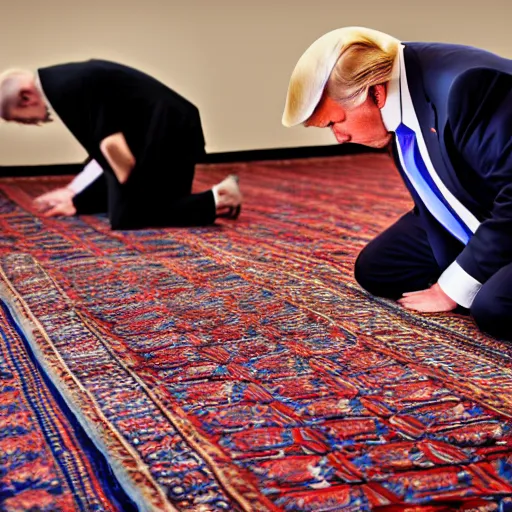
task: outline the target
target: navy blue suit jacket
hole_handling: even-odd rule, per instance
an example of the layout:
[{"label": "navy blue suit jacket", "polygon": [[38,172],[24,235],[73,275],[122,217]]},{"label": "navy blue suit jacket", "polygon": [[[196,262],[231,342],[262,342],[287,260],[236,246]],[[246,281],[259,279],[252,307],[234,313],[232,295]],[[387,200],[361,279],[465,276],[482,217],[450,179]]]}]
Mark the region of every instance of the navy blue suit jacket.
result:
[{"label": "navy blue suit jacket", "polygon": [[405,43],[404,59],[409,89],[431,160],[444,184],[482,223],[465,247],[436,221],[413,190],[411,192],[424,223],[433,252],[442,270],[455,260],[469,274],[482,283],[504,266],[512,262],[512,61],[473,47],[436,43]]}]

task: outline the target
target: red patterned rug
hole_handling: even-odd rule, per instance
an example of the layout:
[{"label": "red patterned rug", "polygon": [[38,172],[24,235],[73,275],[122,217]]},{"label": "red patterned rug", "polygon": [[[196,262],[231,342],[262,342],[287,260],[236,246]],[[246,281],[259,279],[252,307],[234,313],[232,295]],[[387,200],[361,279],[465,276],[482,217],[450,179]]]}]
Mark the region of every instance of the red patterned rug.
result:
[{"label": "red patterned rug", "polygon": [[[107,512],[136,510],[132,502],[119,490],[104,458],[91,443],[85,432],[77,425],[71,412],[35,360],[28,341],[6,303],[0,299],[0,511],[7,512],[103,511]],[[12,298],[12,294],[5,288],[6,282],[2,278],[0,286],[2,296]],[[23,327],[28,326],[25,320]]]},{"label": "red patterned rug", "polygon": [[209,511],[226,510],[380,510],[384,511],[507,510],[512,496],[512,350],[508,345],[480,335],[468,318],[451,315],[422,315],[404,311],[394,303],[370,297],[353,282],[352,265],[362,246],[412,205],[385,155],[364,155],[339,158],[217,166],[199,169],[196,188],[205,189],[229,172],[238,172],[246,201],[240,220],[208,228],[110,232],[106,218],[41,219],[31,212],[30,198],[64,181],[62,178],[0,180],[0,274],[6,298],[23,321],[39,361],[105,455],[119,481],[133,500],[151,510]]}]

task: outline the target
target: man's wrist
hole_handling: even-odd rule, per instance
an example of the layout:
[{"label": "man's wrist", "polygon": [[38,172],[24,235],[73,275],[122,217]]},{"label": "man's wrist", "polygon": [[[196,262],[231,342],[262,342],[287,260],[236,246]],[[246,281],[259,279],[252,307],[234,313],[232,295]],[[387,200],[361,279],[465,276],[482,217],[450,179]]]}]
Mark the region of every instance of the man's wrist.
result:
[{"label": "man's wrist", "polygon": [[69,184],[64,187],[64,188],[69,191],[72,195],[71,197],[74,197],[77,193],[77,191],[73,188],[72,184]]}]

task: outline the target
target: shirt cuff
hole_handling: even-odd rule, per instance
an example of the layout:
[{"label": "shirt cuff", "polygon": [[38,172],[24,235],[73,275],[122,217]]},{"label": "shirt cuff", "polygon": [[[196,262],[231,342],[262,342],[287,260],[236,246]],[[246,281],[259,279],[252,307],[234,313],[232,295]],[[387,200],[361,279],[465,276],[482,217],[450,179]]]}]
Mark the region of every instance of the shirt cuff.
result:
[{"label": "shirt cuff", "polygon": [[70,189],[76,194],[80,193],[99,177],[103,172],[103,170],[99,164],[94,160],[91,160],[84,168],[66,187]]},{"label": "shirt cuff", "polygon": [[219,201],[218,185],[216,185],[212,187],[212,190],[214,198],[215,206],[217,206]]},{"label": "shirt cuff", "polygon": [[456,261],[447,268],[439,278],[438,283],[443,292],[459,305],[465,308],[469,309],[473,302],[482,285],[482,284],[475,279],[465,271],[462,268]]}]

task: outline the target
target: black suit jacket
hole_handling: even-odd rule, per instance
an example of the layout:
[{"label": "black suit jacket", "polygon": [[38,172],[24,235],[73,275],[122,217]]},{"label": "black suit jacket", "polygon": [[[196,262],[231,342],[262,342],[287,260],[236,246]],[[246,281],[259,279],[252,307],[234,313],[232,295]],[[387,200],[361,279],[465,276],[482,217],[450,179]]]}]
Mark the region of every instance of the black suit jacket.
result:
[{"label": "black suit jacket", "polygon": [[198,109],[186,99],[149,75],[127,66],[102,60],[91,60],[83,62],[70,63],[38,69],[43,90],[53,108],[68,128],[89,154],[94,159],[106,170],[111,169],[100,151],[101,140],[114,133],[122,132],[136,160],[136,168],[134,172],[160,169],[163,174],[170,175],[179,181],[180,165],[184,159],[197,161],[203,159],[205,143]]},{"label": "black suit jacket", "polygon": [[431,160],[438,174],[452,194],[477,217],[481,224],[466,246],[453,237],[429,212],[412,188],[411,193],[422,218],[436,259],[443,269],[455,260],[469,274],[482,283],[504,266],[512,262],[512,61],[479,49],[458,45],[419,43],[405,43],[404,58],[409,90]]}]

